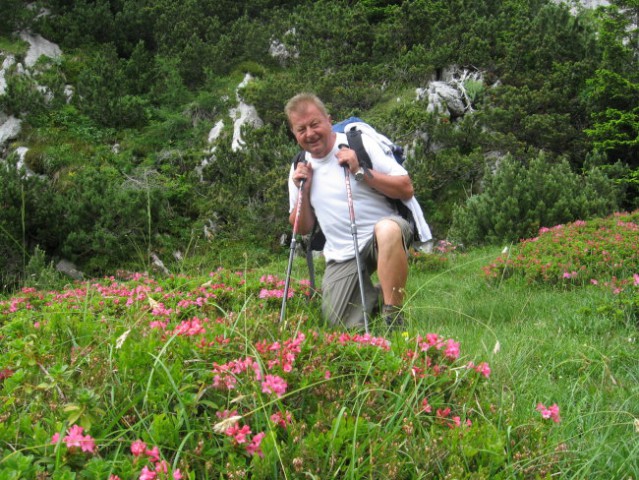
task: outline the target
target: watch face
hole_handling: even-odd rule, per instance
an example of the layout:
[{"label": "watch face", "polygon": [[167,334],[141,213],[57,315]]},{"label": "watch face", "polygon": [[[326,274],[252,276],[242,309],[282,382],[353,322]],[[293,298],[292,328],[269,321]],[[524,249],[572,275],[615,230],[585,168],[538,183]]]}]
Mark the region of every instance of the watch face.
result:
[{"label": "watch face", "polygon": [[356,172],[354,176],[355,180],[358,181],[362,181],[364,178],[364,172],[360,170],[361,171]]}]

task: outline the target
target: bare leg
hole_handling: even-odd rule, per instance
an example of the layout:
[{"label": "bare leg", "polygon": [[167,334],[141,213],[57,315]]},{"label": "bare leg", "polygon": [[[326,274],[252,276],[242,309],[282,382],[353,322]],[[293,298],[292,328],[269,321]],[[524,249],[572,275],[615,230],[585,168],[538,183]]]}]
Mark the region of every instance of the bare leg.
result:
[{"label": "bare leg", "polygon": [[378,259],[377,270],[383,294],[384,304],[401,306],[403,303],[406,283],[408,276],[408,260],[403,245],[403,240],[401,230],[398,224],[391,220],[382,220],[375,227],[375,234],[378,250]]}]

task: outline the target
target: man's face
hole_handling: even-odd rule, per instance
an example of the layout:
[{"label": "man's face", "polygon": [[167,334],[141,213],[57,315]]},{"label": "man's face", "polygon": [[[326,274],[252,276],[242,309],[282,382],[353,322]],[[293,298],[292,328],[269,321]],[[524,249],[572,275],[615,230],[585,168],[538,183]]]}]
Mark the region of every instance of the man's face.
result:
[{"label": "man's face", "polygon": [[328,155],[332,149],[335,139],[335,135],[332,131],[330,117],[322,113],[314,103],[305,103],[296,111],[290,113],[289,120],[292,131],[299,145],[305,150],[311,153],[314,158],[322,158]]}]

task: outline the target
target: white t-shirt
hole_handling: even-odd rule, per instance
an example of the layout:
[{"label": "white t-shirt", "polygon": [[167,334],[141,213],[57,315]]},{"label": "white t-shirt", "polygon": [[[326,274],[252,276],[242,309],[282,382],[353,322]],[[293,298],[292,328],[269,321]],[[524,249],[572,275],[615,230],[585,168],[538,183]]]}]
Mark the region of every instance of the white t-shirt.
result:
[{"label": "white t-shirt", "polygon": [[[336,141],[330,154],[322,159],[313,158],[307,151],[305,158],[312,166],[313,176],[310,194],[310,201],[320,226],[326,238],[326,244],[323,252],[326,260],[340,262],[354,258],[355,254],[345,180],[344,169],[338,162],[336,155],[340,144],[348,144],[345,134],[337,133]],[[397,213],[385,196],[374,190],[364,182],[356,182],[351,174],[350,181],[358,243],[361,251],[372,237],[375,224],[383,217]],[[370,157],[374,170],[389,175],[407,175],[407,171],[393,159],[386,155],[378,144],[363,137],[364,146]],[[292,165],[289,177],[289,190],[290,212],[297,207],[298,188],[294,184],[292,178],[294,167]]]}]

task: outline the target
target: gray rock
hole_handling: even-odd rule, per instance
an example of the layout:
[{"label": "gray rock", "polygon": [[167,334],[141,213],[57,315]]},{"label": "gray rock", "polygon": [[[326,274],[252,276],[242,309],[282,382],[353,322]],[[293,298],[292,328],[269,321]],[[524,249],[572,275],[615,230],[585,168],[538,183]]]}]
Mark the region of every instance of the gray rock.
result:
[{"label": "gray rock", "polygon": [[57,271],[70,277],[76,280],[84,280],[84,274],[78,269],[76,265],[69,261],[64,259],[62,259],[57,263],[56,268]]}]

